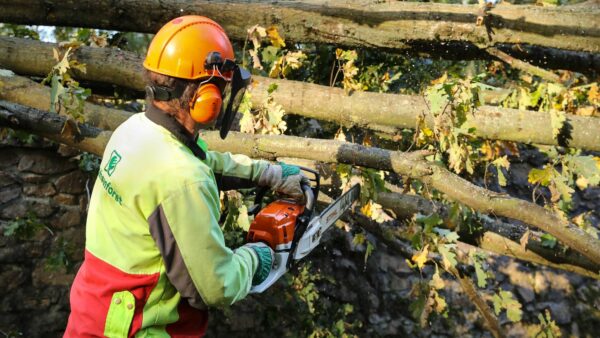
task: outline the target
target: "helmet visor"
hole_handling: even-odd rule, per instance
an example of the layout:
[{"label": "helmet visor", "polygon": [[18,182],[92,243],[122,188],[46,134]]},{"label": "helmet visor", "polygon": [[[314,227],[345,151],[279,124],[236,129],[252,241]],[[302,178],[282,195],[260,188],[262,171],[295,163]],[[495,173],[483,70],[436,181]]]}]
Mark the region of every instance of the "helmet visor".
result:
[{"label": "helmet visor", "polygon": [[233,72],[231,81],[226,86],[223,93],[223,98],[222,109],[219,120],[217,122],[217,127],[220,128],[220,135],[222,139],[225,139],[232,125],[241,103],[248,85],[251,83],[251,76],[250,72],[236,65],[235,66],[232,72]]}]

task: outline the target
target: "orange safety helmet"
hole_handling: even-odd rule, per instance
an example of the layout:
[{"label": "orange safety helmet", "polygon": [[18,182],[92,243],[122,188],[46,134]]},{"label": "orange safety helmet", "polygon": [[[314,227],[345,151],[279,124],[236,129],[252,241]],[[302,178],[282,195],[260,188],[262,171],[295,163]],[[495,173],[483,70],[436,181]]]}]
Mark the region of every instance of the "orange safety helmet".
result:
[{"label": "orange safety helmet", "polygon": [[[173,19],[162,27],[152,40],[143,66],[150,71],[173,77],[191,80],[214,78],[219,78],[229,82],[232,76],[232,71],[221,71],[214,66],[210,67],[213,62],[207,63],[207,59],[213,59],[215,54],[222,60],[235,60],[232,45],[222,27],[212,20],[202,16],[190,15]],[[190,103],[190,115],[197,123],[209,123],[218,117],[223,100],[220,89],[214,83],[203,83],[198,89]],[[146,89],[154,95],[156,88],[150,87]],[[166,95],[170,99],[172,95]]]}]

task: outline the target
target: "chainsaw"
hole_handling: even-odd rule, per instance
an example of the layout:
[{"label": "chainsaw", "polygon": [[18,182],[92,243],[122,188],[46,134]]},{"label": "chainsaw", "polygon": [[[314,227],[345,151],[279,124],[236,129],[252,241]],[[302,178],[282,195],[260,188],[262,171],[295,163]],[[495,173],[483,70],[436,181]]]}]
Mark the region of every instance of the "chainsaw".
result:
[{"label": "chainsaw", "polygon": [[254,205],[249,210],[249,214],[254,214],[255,218],[250,226],[247,237],[248,242],[262,242],[270,246],[274,251],[274,262],[269,275],[262,283],[251,288],[250,293],[261,293],[274,283],[298,261],[310,253],[320,242],[323,235],[360,196],[360,185],[356,184],[328,206],[320,215],[315,215],[315,207],[320,187],[320,176],[318,172],[308,168],[300,167],[303,171],[311,174],[310,182],[302,185],[306,203],[305,205],[290,199],[277,199],[261,209],[262,200],[267,191],[264,187],[257,191]]}]

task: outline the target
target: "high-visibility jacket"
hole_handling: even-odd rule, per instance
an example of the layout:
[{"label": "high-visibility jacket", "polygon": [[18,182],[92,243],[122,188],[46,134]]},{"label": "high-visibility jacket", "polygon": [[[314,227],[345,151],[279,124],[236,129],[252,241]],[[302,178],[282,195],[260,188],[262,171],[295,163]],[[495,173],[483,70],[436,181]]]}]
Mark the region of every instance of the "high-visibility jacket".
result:
[{"label": "high-visibility jacket", "polygon": [[85,259],[75,278],[70,294],[71,312],[64,337],[170,337],[198,337],[204,334],[207,324],[206,307],[231,304],[245,297],[250,290],[252,278],[258,264],[256,252],[244,246],[233,251],[225,246],[222,232],[218,224],[220,205],[217,181],[231,188],[234,184],[245,185],[249,182],[256,182],[268,164],[263,161],[255,161],[245,156],[207,151],[205,160],[201,161],[165,128],[154,123],[144,114],[136,114],[116,129],[107,145],[90,201],[86,230]]}]

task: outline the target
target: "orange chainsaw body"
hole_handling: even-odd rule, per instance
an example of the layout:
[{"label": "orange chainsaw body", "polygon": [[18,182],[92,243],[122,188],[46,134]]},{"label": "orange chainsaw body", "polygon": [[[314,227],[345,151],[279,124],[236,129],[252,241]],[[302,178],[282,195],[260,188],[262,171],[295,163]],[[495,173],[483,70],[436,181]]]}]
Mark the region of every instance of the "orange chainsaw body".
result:
[{"label": "orange chainsaw body", "polygon": [[251,224],[248,233],[247,242],[263,242],[267,244],[274,250],[279,246],[283,244],[287,244],[292,242],[296,225],[297,219],[304,211],[304,206],[289,200],[278,200],[269,204],[258,213]]}]

